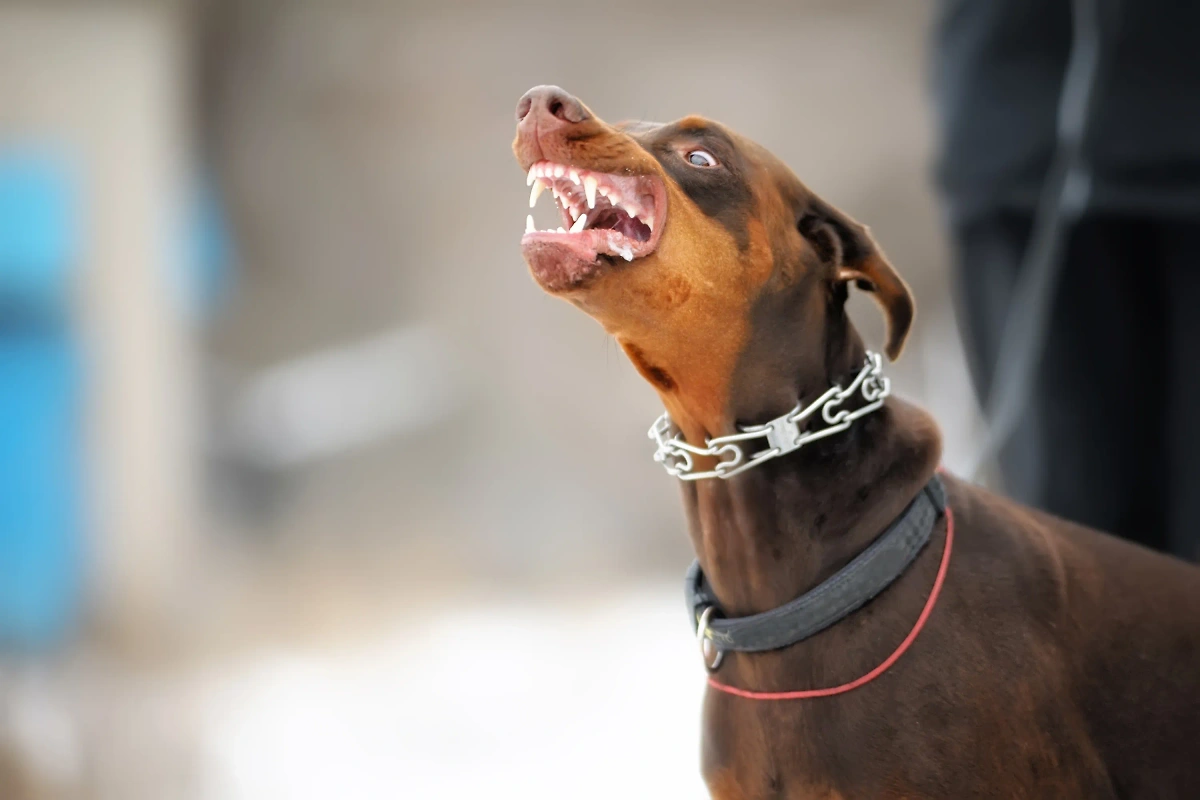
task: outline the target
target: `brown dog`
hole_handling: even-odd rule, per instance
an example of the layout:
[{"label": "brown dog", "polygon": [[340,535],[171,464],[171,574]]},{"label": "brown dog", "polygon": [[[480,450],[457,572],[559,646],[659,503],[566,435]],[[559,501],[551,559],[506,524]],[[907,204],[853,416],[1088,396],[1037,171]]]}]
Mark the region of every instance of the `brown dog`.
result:
[{"label": "brown dog", "polygon": [[[714,798],[1200,798],[1200,569],[1006,501],[948,476],[944,480],[955,526],[953,554],[936,607],[911,649],[877,680],[836,697],[768,702],[709,691],[704,712],[703,772]],[[772,154],[721,126],[695,116],[669,124],[607,124],[558,87],[536,87],[520,99],[515,154],[522,168],[555,191],[568,232],[528,232],[521,243],[534,277],[545,290],[570,301],[602,323],[657,392],[687,442],[695,444],[771,419],[854,377],[866,351],[843,308],[851,281],[876,296],[888,320],[887,356],[898,357],[913,319],[912,295],[863,227],[815,196]],[[690,537],[724,615],[741,616],[776,608],[824,581],[868,546],[907,506],[934,474],[940,459],[940,434],[928,414],[893,398],[850,428],[731,478],[682,484]],[[773,693],[852,681],[882,663],[913,627],[931,591],[947,539],[944,519],[910,567],[876,599],[833,626],[789,648],[761,653],[728,653],[717,675],[728,686]]]}]

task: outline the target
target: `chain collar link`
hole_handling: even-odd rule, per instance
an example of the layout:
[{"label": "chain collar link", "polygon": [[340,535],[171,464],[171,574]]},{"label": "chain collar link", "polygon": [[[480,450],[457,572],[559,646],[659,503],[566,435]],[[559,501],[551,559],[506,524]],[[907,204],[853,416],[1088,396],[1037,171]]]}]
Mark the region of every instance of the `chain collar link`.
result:
[{"label": "chain collar link", "polygon": [[[833,386],[806,407],[799,404],[788,413],[762,424],[743,427],[739,433],[708,439],[705,447],[697,447],[685,442],[667,412],[660,416],[650,428],[648,435],[657,445],[653,460],[662,464],[669,474],[686,481],[714,478],[728,479],[768,460],[797,450],[805,444],[846,430],[855,420],[879,409],[890,392],[890,380],[882,374],[882,359],[879,354],[868,351],[865,364],[848,387]],[[719,461],[711,471],[693,472],[696,456],[716,457]],[[838,410],[838,406],[858,392],[868,403],[855,410]],[[827,427],[805,432],[800,429],[818,410]],[[765,440],[761,449],[750,450],[754,440]]]}]

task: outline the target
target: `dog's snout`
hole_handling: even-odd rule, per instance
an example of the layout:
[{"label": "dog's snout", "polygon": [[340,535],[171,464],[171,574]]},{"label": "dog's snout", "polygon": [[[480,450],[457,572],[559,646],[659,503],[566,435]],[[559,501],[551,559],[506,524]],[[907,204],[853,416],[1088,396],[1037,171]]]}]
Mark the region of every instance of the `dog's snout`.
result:
[{"label": "dog's snout", "polygon": [[572,124],[581,122],[588,118],[588,113],[578,99],[559,87],[550,85],[544,85],[532,88],[522,96],[517,106],[516,117],[518,121],[523,123],[543,119],[554,124]]}]

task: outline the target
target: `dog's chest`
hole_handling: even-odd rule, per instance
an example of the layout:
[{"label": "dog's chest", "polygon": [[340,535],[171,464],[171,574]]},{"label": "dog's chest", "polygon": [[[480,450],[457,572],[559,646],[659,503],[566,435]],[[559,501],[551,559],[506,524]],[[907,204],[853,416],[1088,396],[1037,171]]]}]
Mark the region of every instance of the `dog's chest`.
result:
[{"label": "dog's chest", "polygon": [[[792,725],[764,724],[761,718],[751,721],[742,715],[748,711],[767,711],[770,717],[775,709],[728,704],[718,700],[715,708],[710,703],[703,747],[703,774],[713,800],[840,800],[861,796],[861,785],[829,771],[825,766],[837,761],[809,736],[797,729],[808,727],[804,722],[792,721]],[[828,732],[835,740],[841,732],[835,724]],[[876,791],[869,796],[882,796]]]},{"label": "dog's chest", "polygon": [[813,785],[795,785],[785,789],[781,782],[772,781],[769,777],[764,781],[751,781],[729,769],[712,775],[708,779],[708,787],[713,800],[762,800],[766,798],[785,798],[800,800],[845,800],[845,796],[839,792],[830,788]]}]

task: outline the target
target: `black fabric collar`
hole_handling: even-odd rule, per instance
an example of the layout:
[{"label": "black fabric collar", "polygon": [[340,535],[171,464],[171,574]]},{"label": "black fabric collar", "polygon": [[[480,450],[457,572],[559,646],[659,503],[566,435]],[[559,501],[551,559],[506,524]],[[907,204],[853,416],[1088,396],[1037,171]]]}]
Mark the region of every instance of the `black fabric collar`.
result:
[{"label": "black fabric collar", "polygon": [[698,561],[693,563],[686,576],[686,595],[693,628],[697,628],[702,614],[711,606],[716,609],[710,618],[705,635],[720,651],[758,652],[784,648],[799,642],[833,625],[874,598],[901,575],[929,540],[934,527],[945,508],[945,493],[940,479],[935,475],[903,512],[869,547],[833,576],[802,596],[767,612],[740,618],[720,618],[718,600],[706,581]]}]

